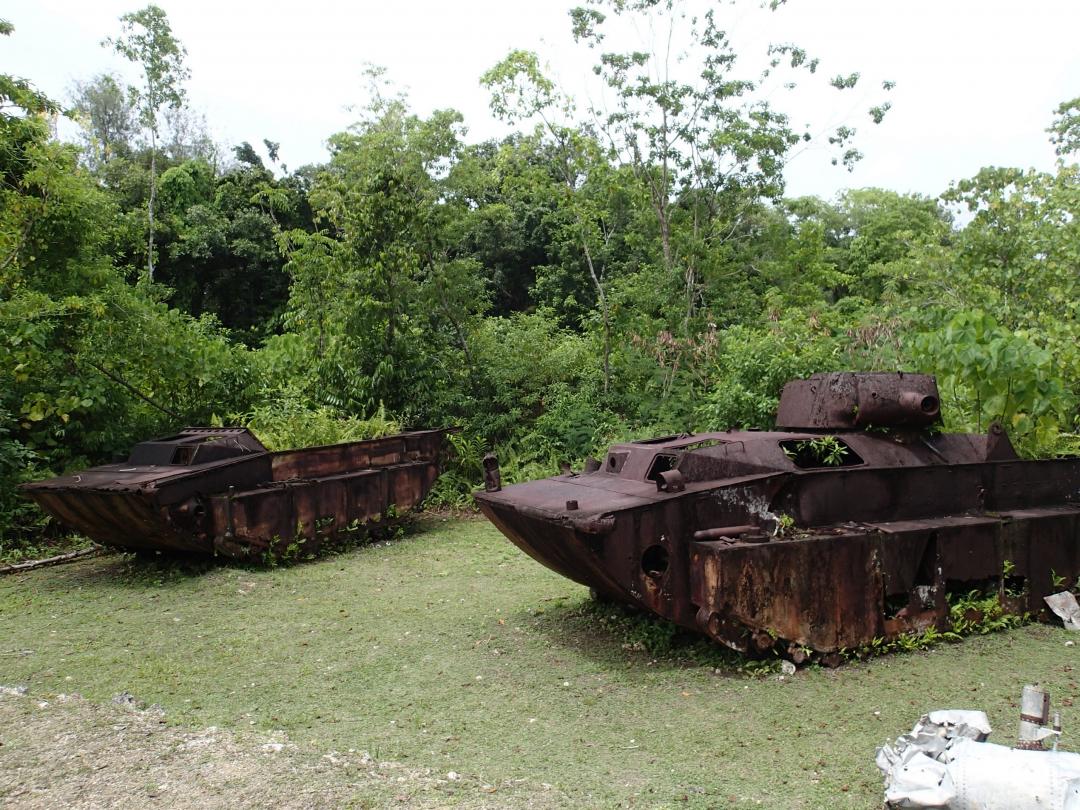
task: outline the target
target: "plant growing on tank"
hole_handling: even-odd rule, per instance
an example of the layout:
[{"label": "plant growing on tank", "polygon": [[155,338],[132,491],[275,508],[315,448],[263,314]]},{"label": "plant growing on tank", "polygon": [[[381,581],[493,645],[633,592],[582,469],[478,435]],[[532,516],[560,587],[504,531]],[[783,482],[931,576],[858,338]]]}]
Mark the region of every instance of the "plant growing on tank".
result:
[{"label": "plant growing on tank", "polygon": [[824,466],[842,466],[848,454],[848,447],[833,436],[824,436],[808,441],[810,450]]},{"label": "plant growing on tank", "polygon": [[784,537],[791,533],[795,526],[795,519],[791,514],[782,513],[775,516],[775,522],[774,535],[777,537]]},{"label": "plant growing on tank", "polygon": [[1002,576],[1002,588],[1004,596],[1015,599],[1023,596],[1026,588],[1025,577],[1016,575],[1016,567],[1013,561],[1007,559],[1003,561]]},{"label": "plant growing on tank", "polygon": [[831,435],[826,435],[812,439],[786,441],[781,443],[781,447],[786,456],[800,468],[825,467],[837,467],[849,462],[851,455],[851,450],[842,441]]}]

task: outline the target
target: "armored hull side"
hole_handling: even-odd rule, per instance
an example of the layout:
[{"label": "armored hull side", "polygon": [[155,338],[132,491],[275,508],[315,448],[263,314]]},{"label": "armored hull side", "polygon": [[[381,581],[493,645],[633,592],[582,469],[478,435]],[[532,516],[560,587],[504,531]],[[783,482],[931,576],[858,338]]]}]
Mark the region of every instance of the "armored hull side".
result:
[{"label": "armored hull side", "polygon": [[785,430],[709,433],[618,445],[584,471],[475,494],[483,511],[508,538],[539,562],[609,598],[636,605],[751,655],[774,649],[800,660],[814,650],[829,657],[846,648],[948,624],[951,595],[996,593],[1007,612],[1044,612],[1043,597],[1080,578],[1080,459],[1019,460],[1003,432],[995,426],[986,434],[937,434],[937,392],[932,378],[915,375],[835,375],[818,375],[787,388],[779,410]]},{"label": "armored hull side", "polygon": [[188,428],[177,435],[138,444],[125,463],[105,465],[70,475],[26,485],[21,490],[55,519],[100,543],[129,550],[163,550],[241,556],[302,545],[308,551],[344,532],[356,531],[382,519],[392,507],[401,513],[419,506],[437,478],[445,430],[417,431],[378,439],[271,453],[245,428]]}]

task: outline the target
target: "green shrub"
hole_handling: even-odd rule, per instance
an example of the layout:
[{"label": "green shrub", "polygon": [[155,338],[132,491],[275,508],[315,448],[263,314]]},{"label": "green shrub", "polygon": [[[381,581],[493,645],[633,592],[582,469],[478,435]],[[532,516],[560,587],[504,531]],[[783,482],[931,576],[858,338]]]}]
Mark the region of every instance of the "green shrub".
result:
[{"label": "green shrub", "polygon": [[438,507],[465,508],[473,505],[471,493],[483,486],[483,469],[482,462],[485,454],[483,438],[477,436],[463,433],[448,434],[447,441],[450,448],[444,460],[442,471],[427,499],[427,505]]},{"label": "green shrub", "polygon": [[598,388],[600,372],[587,337],[560,329],[554,319],[542,313],[516,315],[509,318],[489,318],[478,329],[472,340],[474,361],[477,369],[477,390],[465,413],[467,431],[483,437],[491,445],[514,440],[554,405],[559,390],[570,389],[588,400]]},{"label": "green shrub", "polygon": [[854,361],[843,352],[840,335],[821,322],[817,312],[794,310],[783,320],[760,327],[738,326],[724,331],[708,391],[695,413],[699,429],[725,429],[731,427],[768,427],[773,425],[780,394],[786,382],[819,372],[849,370]]},{"label": "green shrub", "polygon": [[921,335],[911,344],[910,353],[914,363],[921,369],[936,374],[941,395],[946,429],[984,432],[994,420],[1004,425],[1019,452],[1031,456],[1044,456],[1074,449],[1075,441],[1068,431],[1076,403],[1054,354],[1041,346],[1035,337],[1023,330],[1010,330],[979,309],[956,313],[938,329]]},{"label": "green shrub", "polygon": [[368,420],[342,413],[328,406],[312,406],[296,393],[286,391],[266,400],[249,411],[236,417],[236,421],[252,430],[270,450],[282,450],[369,439],[395,434],[402,430],[400,423],[386,413],[382,405]]},{"label": "green shrub", "polygon": [[45,526],[47,519],[32,502],[18,494],[17,485],[49,474],[42,467],[39,456],[11,435],[14,421],[8,412],[0,408],[0,560],[10,557],[13,551],[33,541]]}]

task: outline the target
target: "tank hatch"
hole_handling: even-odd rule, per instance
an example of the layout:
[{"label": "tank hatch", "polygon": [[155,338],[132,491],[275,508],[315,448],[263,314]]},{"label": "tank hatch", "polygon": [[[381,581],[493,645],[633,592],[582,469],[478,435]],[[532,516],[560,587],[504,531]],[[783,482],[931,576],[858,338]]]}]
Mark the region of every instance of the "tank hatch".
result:
[{"label": "tank hatch", "polygon": [[246,428],[207,428],[189,427],[172,436],[142,442],[133,447],[127,462],[132,465],[152,465],[195,466],[256,453],[267,453],[265,446]]}]

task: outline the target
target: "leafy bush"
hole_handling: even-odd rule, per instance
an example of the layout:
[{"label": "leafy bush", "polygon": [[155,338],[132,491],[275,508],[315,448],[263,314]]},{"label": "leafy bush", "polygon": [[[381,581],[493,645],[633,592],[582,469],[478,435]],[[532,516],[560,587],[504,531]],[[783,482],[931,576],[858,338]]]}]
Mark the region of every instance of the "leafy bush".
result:
[{"label": "leafy bush", "polygon": [[238,416],[236,420],[256,433],[270,450],[282,450],[369,439],[395,434],[402,430],[400,423],[388,415],[381,404],[373,417],[363,419],[345,414],[327,406],[312,407],[296,392],[286,391],[258,405],[246,413]]},{"label": "leafy bush", "polygon": [[22,546],[31,537],[40,532],[46,522],[46,518],[32,502],[20,496],[17,490],[18,484],[41,477],[48,472],[43,471],[39,456],[19,441],[11,437],[14,421],[8,412],[0,408],[0,558],[7,558],[12,550]]},{"label": "leafy bush", "polygon": [[445,458],[442,471],[427,499],[427,504],[438,507],[465,508],[473,505],[471,493],[483,485],[483,469],[484,443],[480,437],[462,433],[448,434],[449,451]]},{"label": "leafy bush", "polygon": [[478,392],[467,413],[467,430],[483,437],[491,445],[512,439],[549,409],[560,388],[570,388],[587,399],[598,387],[600,373],[587,338],[560,329],[555,320],[542,312],[485,320],[472,338],[473,354],[478,376]]},{"label": "leafy bush", "polygon": [[562,463],[574,463],[597,451],[599,441],[612,432],[615,422],[611,414],[599,405],[589,391],[573,390],[563,382],[551,386],[544,400],[544,409],[533,422],[531,430],[523,431],[516,443],[524,463],[537,462],[556,468]]},{"label": "leafy bush", "polygon": [[936,374],[943,401],[943,412],[947,427],[957,430],[985,431],[991,422],[998,421],[1005,425],[1018,451],[1031,456],[1052,454],[1068,447],[1069,436],[1065,434],[1076,402],[1060,372],[1053,355],[1022,330],[1009,330],[981,310],[958,312],[938,330],[921,335],[912,345],[911,354],[917,367]]},{"label": "leafy bush", "polygon": [[696,408],[696,418],[700,429],[725,429],[731,427],[767,427],[773,425],[780,394],[786,382],[818,372],[842,370],[853,361],[843,353],[841,339],[837,332],[822,324],[814,312],[795,310],[783,320],[760,327],[740,326],[727,329],[721,337],[722,346],[710,375],[711,383],[704,401]]}]

